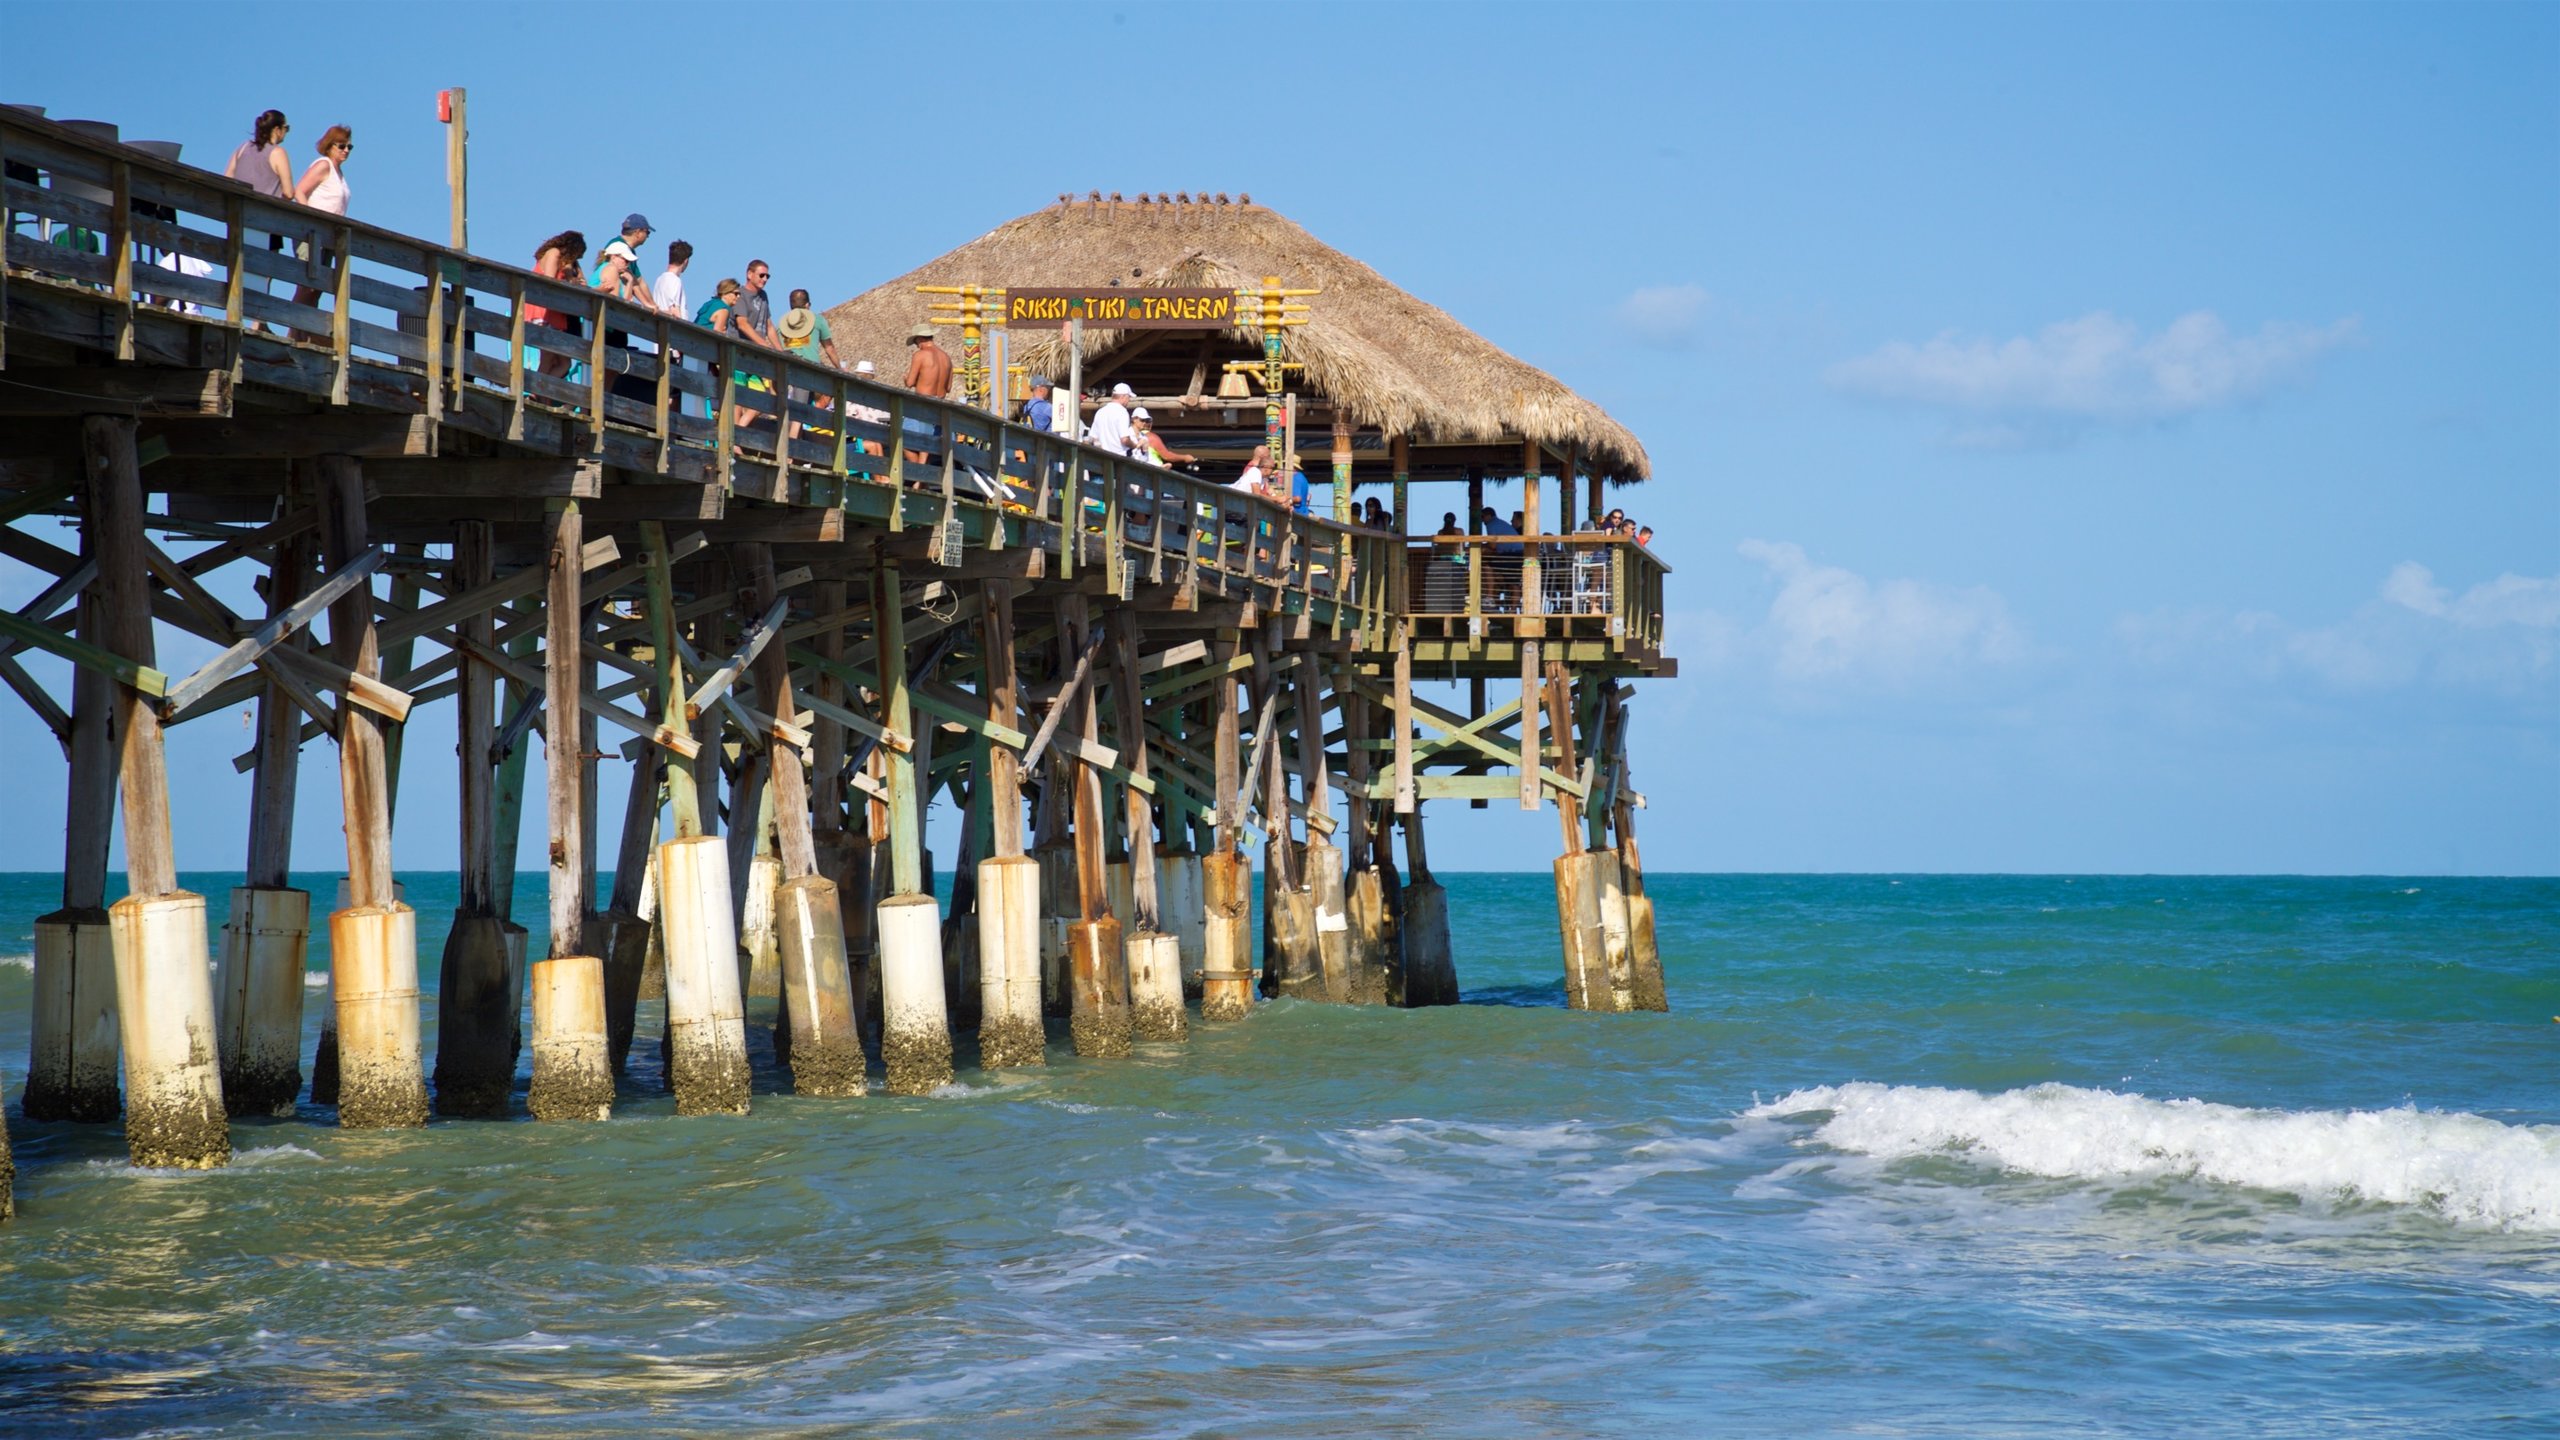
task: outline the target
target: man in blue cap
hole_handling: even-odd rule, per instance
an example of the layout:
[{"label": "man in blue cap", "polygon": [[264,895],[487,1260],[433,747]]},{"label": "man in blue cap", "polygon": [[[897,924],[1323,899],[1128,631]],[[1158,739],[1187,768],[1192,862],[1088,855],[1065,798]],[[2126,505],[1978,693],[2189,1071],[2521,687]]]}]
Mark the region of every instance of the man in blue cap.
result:
[{"label": "man in blue cap", "polygon": [[649,295],[649,287],[639,263],[637,249],[646,243],[654,228],[643,214],[635,212],[625,217],[618,238],[607,243],[598,257],[600,270],[605,259],[618,255],[623,259],[625,271],[632,279],[631,293],[626,297],[637,303],[654,304]]},{"label": "man in blue cap", "polygon": [[1036,432],[1048,433],[1054,426],[1054,407],[1051,397],[1051,383],[1045,378],[1033,378],[1029,384],[1030,399],[1024,411],[1024,423]]}]

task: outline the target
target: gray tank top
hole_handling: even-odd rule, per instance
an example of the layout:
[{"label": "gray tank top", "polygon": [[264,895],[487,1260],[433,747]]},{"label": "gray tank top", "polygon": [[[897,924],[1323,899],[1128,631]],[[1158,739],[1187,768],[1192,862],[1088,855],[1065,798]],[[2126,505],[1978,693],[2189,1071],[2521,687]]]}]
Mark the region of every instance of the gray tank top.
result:
[{"label": "gray tank top", "polygon": [[273,197],[283,197],[284,185],[268,161],[268,152],[274,147],[246,141],[236,149],[227,172],[229,177],[241,181],[258,193]]}]

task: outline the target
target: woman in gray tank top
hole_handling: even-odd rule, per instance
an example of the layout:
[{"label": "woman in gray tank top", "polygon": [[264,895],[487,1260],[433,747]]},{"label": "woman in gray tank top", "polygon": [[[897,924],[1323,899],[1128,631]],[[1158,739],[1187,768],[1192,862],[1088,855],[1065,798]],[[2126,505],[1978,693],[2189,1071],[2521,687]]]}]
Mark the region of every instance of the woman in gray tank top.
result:
[{"label": "woman in gray tank top", "polygon": [[[253,123],[253,138],[236,149],[225,174],[263,196],[284,200],[291,197],[293,186],[283,141],[290,128],[284,113],[271,109],[261,113]],[[273,231],[250,231],[243,240],[252,242],[263,233],[266,248],[274,252],[287,249],[287,236]],[[244,276],[244,289],[252,285],[260,295],[271,293],[265,276]],[[253,321],[250,329],[264,329]]]}]

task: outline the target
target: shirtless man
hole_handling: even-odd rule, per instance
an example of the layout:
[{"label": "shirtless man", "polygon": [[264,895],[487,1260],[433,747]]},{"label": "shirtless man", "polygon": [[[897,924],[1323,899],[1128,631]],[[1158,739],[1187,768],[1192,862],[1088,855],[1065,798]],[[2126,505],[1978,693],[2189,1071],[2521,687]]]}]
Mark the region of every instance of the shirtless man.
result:
[{"label": "shirtless man", "polygon": [[[952,358],[937,343],[933,325],[921,321],[910,332],[911,360],[904,382],[907,388],[932,399],[941,400],[947,396],[953,372]],[[910,431],[940,437],[940,429],[920,420],[909,420]],[[909,464],[922,465],[928,463],[927,451],[908,448],[904,453]]]}]

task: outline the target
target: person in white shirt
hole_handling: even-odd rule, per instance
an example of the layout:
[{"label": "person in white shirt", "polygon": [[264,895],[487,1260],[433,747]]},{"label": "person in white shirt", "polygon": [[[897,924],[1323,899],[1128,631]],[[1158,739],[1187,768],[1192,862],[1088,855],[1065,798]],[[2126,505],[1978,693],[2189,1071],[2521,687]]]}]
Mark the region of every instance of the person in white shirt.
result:
[{"label": "person in white shirt", "polygon": [[694,249],[689,242],[681,239],[669,245],[666,269],[650,283],[650,299],[660,313],[689,320],[693,313],[683,278]]},{"label": "person in white shirt", "polygon": [[1098,410],[1087,434],[1088,443],[1112,453],[1126,456],[1129,452],[1132,429],[1131,404],[1135,399],[1135,393],[1126,382],[1113,386],[1109,401]]},{"label": "person in white shirt", "polygon": [[1259,496],[1264,493],[1264,477],[1271,458],[1270,447],[1266,444],[1256,446],[1243,473],[1227,487],[1247,494]]}]

